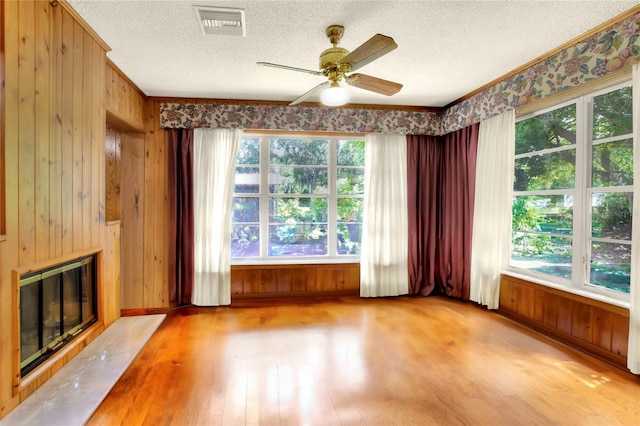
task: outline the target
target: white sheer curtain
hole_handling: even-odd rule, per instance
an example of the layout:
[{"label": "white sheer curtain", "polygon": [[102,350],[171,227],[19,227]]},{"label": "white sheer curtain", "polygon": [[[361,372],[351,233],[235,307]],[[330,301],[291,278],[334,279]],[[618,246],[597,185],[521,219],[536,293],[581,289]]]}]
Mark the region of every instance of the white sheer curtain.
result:
[{"label": "white sheer curtain", "polygon": [[470,281],[470,299],[491,309],[497,309],[499,305],[499,290],[500,272],[508,266],[510,251],[510,245],[515,139],[515,112],[512,110],[481,122],[479,128],[473,227]]},{"label": "white sheer curtain", "polygon": [[636,188],[640,188],[640,64],[633,65],[633,141],[634,163],[634,185],[633,208],[632,241],[631,273],[630,288],[630,316],[627,363],[627,366],[632,373],[636,374],[640,374],[640,264],[640,191],[635,191]]},{"label": "white sheer curtain", "polygon": [[230,304],[230,234],[233,185],[236,157],[242,134],[242,130],[218,129],[194,129],[194,157],[193,161],[194,185],[194,284],[192,303],[199,306],[214,306]]},{"label": "white sheer curtain", "polygon": [[360,296],[367,297],[396,296],[408,293],[408,227],[407,194],[407,146],[406,136],[399,134],[368,134],[365,139],[365,185],[361,255],[361,269]]}]

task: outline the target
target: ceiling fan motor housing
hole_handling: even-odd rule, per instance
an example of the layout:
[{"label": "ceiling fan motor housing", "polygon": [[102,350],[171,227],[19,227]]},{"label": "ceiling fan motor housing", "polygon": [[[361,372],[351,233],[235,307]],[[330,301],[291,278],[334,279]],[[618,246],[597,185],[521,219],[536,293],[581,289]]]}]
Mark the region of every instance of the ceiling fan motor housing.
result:
[{"label": "ceiling fan motor housing", "polygon": [[343,48],[334,46],[325,50],[321,53],[320,58],[319,65],[321,70],[324,70],[328,68],[336,67],[343,58],[350,53],[348,50]]}]

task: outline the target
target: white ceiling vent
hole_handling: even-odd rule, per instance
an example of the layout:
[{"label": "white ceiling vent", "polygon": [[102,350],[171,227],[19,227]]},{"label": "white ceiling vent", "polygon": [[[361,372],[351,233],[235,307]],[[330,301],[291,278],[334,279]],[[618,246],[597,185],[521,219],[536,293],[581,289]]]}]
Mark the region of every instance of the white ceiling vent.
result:
[{"label": "white ceiling vent", "polygon": [[245,19],[245,10],[243,9],[202,6],[194,6],[202,32],[206,35],[219,35],[246,36]]}]

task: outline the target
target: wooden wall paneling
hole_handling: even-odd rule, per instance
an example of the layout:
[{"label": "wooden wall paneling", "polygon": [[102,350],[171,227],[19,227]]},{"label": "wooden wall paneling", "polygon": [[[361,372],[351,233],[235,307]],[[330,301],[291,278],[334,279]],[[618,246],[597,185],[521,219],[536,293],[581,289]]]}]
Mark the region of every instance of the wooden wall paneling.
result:
[{"label": "wooden wall paneling", "polygon": [[593,307],[592,323],[593,327],[592,334],[592,343],[597,346],[611,352],[612,334],[612,313],[601,308]]},{"label": "wooden wall paneling", "polygon": [[306,290],[308,292],[313,292],[317,290],[318,274],[317,268],[305,268],[304,271],[305,272]]},{"label": "wooden wall paneling", "polygon": [[35,83],[33,74],[35,66],[35,48],[34,44],[35,30],[34,3],[30,2],[18,2],[18,23],[20,39],[18,50],[19,60],[18,76],[19,104],[19,122],[18,132],[19,140],[18,144],[19,154],[17,158],[19,166],[19,206],[20,218],[19,223],[20,265],[35,263],[35,218],[36,212],[34,203],[35,199],[35,163],[34,159],[35,151],[35,134],[34,130],[35,116]]},{"label": "wooden wall paneling", "polygon": [[35,30],[34,39],[35,43],[34,72],[34,111],[35,127],[34,131],[35,151],[35,231],[36,242],[35,249],[35,261],[39,262],[49,258],[51,245],[50,234],[50,102],[50,15],[50,6],[48,2],[37,2],[34,7],[35,17]]},{"label": "wooden wall paneling", "polygon": [[340,290],[342,286],[343,279],[343,267],[339,266],[317,266],[317,272],[316,291],[331,291]]},{"label": "wooden wall paneling", "polygon": [[344,267],[344,283],[343,290],[359,290],[360,286],[360,270],[359,265],[355,265],[349,266],[348,265]]},{"label": "wooden wall paneling", "polygon": [[526,317],[527,318],[534,319],[534,292],[532,288],[524,286],[518,284],[514,284],[513,289],[513,297],[515,298],[516,308],[517,313]]},{"label": "wooden wall paneling", "polygon": [[122,232],[121,236],[122,240],[121,250],[122,254],[121,279],[122,292],[121,296],[123,309],[128,309],[146,307],[144,303],[145,261],[145,234],[152,231],[145,227],[145,209],[143,204],[145,191],[144,185],[145,163],[145,151],[144,138],[123,134],[121,138],[121,180],[127,184],[121,186],[121,201],[123,205],[121,220]]},{"label": "wooden wall paneling", "polygon": [[[0,417],[4,416],[78,352],[87,338],[81,337],[52,362],[43,364],[25,380],[18,378],[19,340],[12,340],[19,327],[17,270],[25,271],[43,264],[52,265],[72,258],[90,247],[99,253],[99,288],[105,288],[102,247],[105,226],[97,220],[103,198],[100,192],[104,180],[104,117],[102,108],[104,83],[101,73],[106,58],[104,48],[98,44],[60,3],[53,7],[49,1],[0,1],[0,11],[4,44],[3,78],[4,128],[1,132],[4,136],[4,161],[0,170],[4,177],[5,203],[0,202],[6,226],[0,239],[0,304]],[[92,90],[92,84],[101,85],[100,89]],[[84,75],[88,76],[89,85],[84,84]],[[104,327],[100,323],[97,333]]]},{"label": "wooden wall paneling", "polygon": [[[628,310],[614,305],[526,281],[521,279],[502,276],[500,300],[506,303],[500,305],[500,312],[535,329],[598,357],[625,368],[629,328]],[[526,312],[515,310],[507,304],[508,294],[513,286],[518,289],[512,293],[513,303],[517,303],[519,298],[528,297],[528,293],[521,288],[534,289],[535,313],[532,318],[526,316]]]},{"label": "wooden wall paneling", "polygon": [[296,269],[293,268],[281,268],[276,270],[276,281],[277,293],[292,293],[292,271]]},{"label": "wooden wall paneling", "polygon": [[242,272],[243,280],[243,294],[256,294],[260,293],[260,286],[261,276],[260,269],[245,269],[239,271]]},{"label": "wooden wall paneling", "polygon": [[628,353],[629,320],[629,317],[614,313],[612,315],[612,337],[611,350],[613,353],[626,358]]},{"label": "wooden wall paneling", "polygon": [[[163,162],[162,189],[163,187],[162,218],[163,239],[162,250],[160,254],[162,261],[162,285],[160,289],[162,296],[160,300],[161,306],[165,307],[170,305],[169,296],[169,286],[173,284],[174,276],[169,273],[175,270],[175,252],[171,246],[171,234],[170,230],[171,226],[170,213],[169,182],[169,138],[167,132],[163,131],[155,132],[161,133],[164,141]],[[158,113],[157,124],[156,129],[160,129]],[[140,109],[141,113],[144,111]]]},{"label": "wooden wall paneling", "polygon": [[63,40],[63,8],[51,7],[49,11],[51,17],[50,34],[50,45],[51,65],[49,86],[50,94],[50,118],[49,123],[50,139],[50,150],[49,154],[50,162],[49,174],[50,196],[50,206],[49,213],[50,223],[49,227],[51,246],[51,255],[56,258],[62,256],[62,154],[62,122],[63,112],[62,107],[63,89],[63,73],[62,62]]},{"label": "wooden wall paneling", "polygon": [[121,137],[120,133],[108,125],[106,129],[105,170],[105,218],[106,222],[116,221],[120,220],[121,209],[120,192],[120,178],[121,156]]},{"label": "wooden wall paneling", "polygon": [[145,99],[142,93],[114,64],[107,60],[105,75],[105,106],[110,118],[110,124],[120,128],[124,132],[140,132],[144,130],[145,122]]},{"label": "wooden wall paneling", "polygon": [[105,107],[108,111],[111,107],[112,97],[113,96],[112,91],[113,69],[112,67],[106,65],[105,70]]},{"label": "wooden wall paneling", "polygon": [[81,162],[81,193],[80,197],[82,212],[81,211],[82,223],[82,250],[91,247],[93,226],[92,205],[93,201],[98,194],[92,194],[92,151],[91,128],[94,111],[91,107],[91,92],[93,76],[92,61],[92,48],[93,40],[89,34],[82,30],[83,37],[82,46],[82,110],[81,145],[82,149]]},{"label": "wooden wall paneling", "polygon": [[[160,132],[161,138],[156,138],[157,143],[155,145],[153,177],[154,185],[157,189],[153,194],[153,202],[152,206],[153,218],[153,274],[151,299],[148,303],[148,307],[163,307],[168,306],[168,286],[165,261],[167,254],[166,247],[167,249],[169,230],[169,224],[166,220],[169,211],[167,187],[168,175],[168,150],[164,148],[168,147],[168,138],[165,138],[166,132]],[[159,117],[156,111],[153,111],[154,116],[155,128],[159,129]]]},{"label": "wooden wall paneling", "polygon": [[556,316],[556,328],[561,331],[571,336],[572,326],[572,311],[573,301],[569,299],[560,297],[558,300]]},{"label": "wooden wall paneling", "polygon": [[64,71],[62,75],[61,99],[62,109],[62,120],[61,161],[62,167],[61,188],[62,192],[61,201],[61,226],[62,254],[73,253],[73,201],[74,197],[73,184],[73,172],[74,108],[74,19],[63,9],[62,14],[62,67]]},{"label": "wooden wall paneling", "polygon": [[501,310],[505,310],[515,312],[514,304],[514,300],[512,296],[513,290],[513,284],[507,277],[503,277],[500,284],[499,305]]},{"label": "wooden wall paneling", "polygon": [[106,221],[105,202],[105,183],[106,169],[105,154],[106,119],[104,107],[104,96],[105,52],[97,41],[92,40],[91,60],[92,80],[90,96],[93,113],[91,123],[91,164],[92,168],[91,179],[91,217],[92,221],[91,246],[98,247],[102,245],[105,239],[105,225]]},{"label": "wooden wall paneling", "polygon": [[[142,208],[143,225],[144,233],[147,237],[143,239],[142,244],[144,257],[141,265],[143,265],[144,280],[142,284],[142,299],[140,305],[130,307],[151,307],[153,299],[154,262],[154,257],[155,239],[151,234],[155,231],[154,222],[155,216],[153,211],[154,205],[154,198],[160,189],[155,179],[155,146],[163,141],[158,137],[155,126],[155,118],[158,113],[154,110],[148,114],[146,127],[148,137],[145,137],[144,152],[143,174],[142,187],[145,190],[141,193],[140,201]],[[119,96],[122,96],[122,87],[119,86]]]},{"label": "wooden wall paneling", "polygon": [[5,115],[5,162],[4,166],[5,182],[6,240],[0,242],[0,283],[0,323],[0,417],[3,417],[18,404],[19,399],[13,395],[13,358],[15,350],[13,343],[12,329],[14,325],[13,310],[14,294],[15,290],[12,285],[11,266],[19,264],[19,240],[18,236],[19,194],[18,145],[19,114],[20,102],[18,60],[20,40],[18,2],[4,2],[3,5],[5,34],[4,71],[5,82],[4,89]]},{"label": "wooden wall paneling", "polygon": [[306,290],[306,270],[303,268],[290,268],[291,276],[291,293],[304,293]]},{"label": "wooden wall paneling", "polygon": [[120,223],[115,222],[110,224],[106,225],[106,234],[104,254],[104,267],[105,271],[104,276],[105,287],[103,296],[104,304],[104,310],[103,319],[105,326],[108,326],[120,317],[121,308],[120,303],[121,298],[120,275],[121,254],[120,245],[121,240]]},{"label": "wooden wall paneling", "polygon": [[72,176],[72,215],[73,219],[72,238],[74,252],[82,250],[83,246],[83,153],[84,146],[83,137],[83,109],[84,105],[83,94],[84,71],[83,67],[84,39],[84,31],[81,25],[74,20],[73,25],[74,36],[73,41],[74,58],[73,69],[73,113],[72,117],[73,129],[73,146],[72,157],[73,161]]},{"label": "wooden wall paneling", "polygon": [[4,71],[5,55],[4,14],[4,0],[0,2],[0,89],[0,240],[4,240],[6,232],[6,207],[5,184],[5,100],[5,75]]},{"label": "wooden wall paneling", "polygon": [[573,336],[590,343],[592,342],[592,313],[593,307],[582,303],[574,302],[572,308],[571,333]]},{"label": "wooden wall paneling", "polygon": [[556,328],[557,324],[557,314],[559,299],[557,295],[544,292],[540,290],[540,293],[544,293],[543,303],[542,310],[543,312],[542,323],[546,325],[551,327]]},{"label": "wooden wall paneling", "polygon": [[277,282],[278,277],[277,270],[265,268],[260,271],[260,293],[277,293],[278,289]]},{"label": "wooden wall paneling", "polygon": [[242,270],[236,270],[232,269],[230,276],[230,291],[231,295],[243,295],[243,275],[244,275]]}]

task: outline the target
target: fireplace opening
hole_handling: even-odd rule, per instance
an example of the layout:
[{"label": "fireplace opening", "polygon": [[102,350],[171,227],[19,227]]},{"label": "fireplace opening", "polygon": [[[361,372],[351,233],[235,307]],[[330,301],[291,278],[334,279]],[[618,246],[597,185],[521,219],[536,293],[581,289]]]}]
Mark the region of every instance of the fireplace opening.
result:
[{"label": "fireplace opening", "polygon": [[96,321],[96,286],[97,281],[96,277],[95,256],[91,255],[58,266],[20,276],[19,304],[20,308],[20,362],[21,376],[23,377],[51,356]]}]

